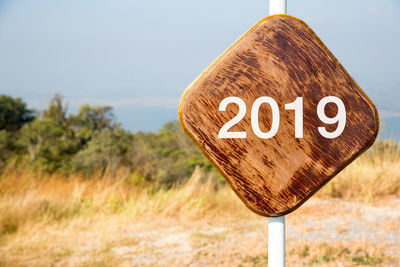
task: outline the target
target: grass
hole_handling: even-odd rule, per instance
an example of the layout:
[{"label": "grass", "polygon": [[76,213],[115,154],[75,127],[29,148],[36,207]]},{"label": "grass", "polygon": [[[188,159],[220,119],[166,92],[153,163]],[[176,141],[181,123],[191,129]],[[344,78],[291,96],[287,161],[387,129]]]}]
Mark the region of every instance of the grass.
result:
[{"label": "grass", "polygon": [[206,213],[214,214],[226,209],[238,210],[239,203],[233,199],[229,188],[222,188],[216,192],[216,183],[211,179],[206,179],[199,169],[196,169],[192,177],[185,185],[168,190],[160,190],[154,193],[152,188],[140,186],[132,186],[123,173],[113,177],[95,177],[91,179],[87,179],[78,175],[67,177],[60,176],[56,174],[49,175],[45,174],[38,175],[29,171],[19,170],[7,170],[0,178],[0,236],[13,234],[25,225],[56,222],[72,219],[76,217],[91,217],[95,215],[126,214],[136,217],[148,214],[156,214],[162,216],[174,216],[179,213],[192,218],[199,218]]},{"label": "grass", "polygon": [[[133,216],[141,216],[145,214],[155,214],[165,216],[173,216],[179,214],[193,218],[200,218],[205,214],[214,215],[230,209],[239,216],[244,215],[242,206],[227,186],[218,189],[216,182],[200,170],[196,169],[191,178],[183,185],[167,190],[154,191],[151,187],[132,185],[132,175],[121,170],[117,175],[102,177],[94,175],[91,179],[78,175],[66,177],[56,174],[35,173],[28,170],[16,170],[9,168],[0,177],[0,235],[6,235],[16,233],[21,226],[27,223],[48,222],[53,222],[80,216],[90,217],[96,214],[104,214],[127,213]],[[376,201],[390,197],[400,197],[400,152],[391,150],[390,147],[379,149],[375,148],[362,156],[349,166],[317,193],[318,197],[368,202]]]},{"label": "grass", "polygon": [[[157,222],[171,219],[191,224],[196,222],[202,225],[213,224],[223,220],[233,223],[244,220],[255,220],[259,218],[248,211],[227,186],[220,186],[207,174],[197,169],[186,183],[167,190],[155,190],[150,186],[132,183],[136,178],[123,170],[113,176],[100,177],[95,175],[89,179],[82,175],[74,175],[67,177],[57,174],[35,173],[27,169],[21,170],[10,167],[4,171],[0,177],[0,266],[20,266],[24,265],[37,266],[47,265],[66,266],[119,266],[123,262],[113,249],[119,246],[129,248],[144,243],[143,239],[126,236],[123,227],[133,222],[140,222],[138,230],[151,226],[162,231],[164,226]],[[354,162],[317,193],[317,198],[349,200],[370,203],[400,197],[400,152],[388,146],[375,147]],[[299,249],[292,249],[289,253],[292,262],[302,262],[311,266],[341,261],[356,265],[378,265],[390,259],[378,251],[370,250],[366,247],[343,245],[334,246],[320,243],[308,245],[299,245]],[[212,252],[201,250],[224,241],[225,234],[210,234],[193,233],[187,242],[191,245],[199,243],[199,255],[207,255],[212,258]],[[266,264],[265,249],[253,254],[241,257],[235,266],[260,266]],[[152,248],[139,252],[152,255]],[[52,239],[61,241],[52,243]]]},{"label": "grass", "polygon": [[238,265],[240,266],[244,266],[248,265],[256,267],[257,266],[266,266],[268,262],[268,256],[264,255],[259,255],[255,256],[249,256],[245,257],[243,264]]},{"label": "grass", "polygon": [[400,151],[396,144],[392,141],[382,141],[380,142],[358,158],[335,177],[316,194],[321,197],[328,197],[367,202],[371,202],[390,197],[400,197]]},{"label": "grass", "polygon": [[347,244],[345,243],[330,244],[326,243],[319,243],[311,245],[304,245],[303,248],[297,249],[292,250],[291,253],[300,257],[306,265],[313,266],[323,266],[329,263],[345,262],[349,265],[353,266],[370,265],[377,265],[386,261],[390,261],[390,257],[386,256],[380,251],[378,251],[373,245],[353,242]]}]

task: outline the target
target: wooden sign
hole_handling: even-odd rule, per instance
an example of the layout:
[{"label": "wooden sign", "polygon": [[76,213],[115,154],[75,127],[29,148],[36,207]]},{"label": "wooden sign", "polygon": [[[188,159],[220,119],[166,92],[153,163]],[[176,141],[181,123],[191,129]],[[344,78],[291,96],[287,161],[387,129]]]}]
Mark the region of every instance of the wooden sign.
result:
[{"label": "wooden sign", "polygon": [[263,18],[230,47],[197,78],[183,94],[179,108],[179,116],[181,124],[187,134],[197,143],[208,158],[229,183],[241,200],[253,211],[263,216],[279,216],[289,213],[299,206],[371,145],[375,139],[378,131],[378,114],[374,105],[333,55],[311,29],[299,19],[286,15],[276,15]]}]

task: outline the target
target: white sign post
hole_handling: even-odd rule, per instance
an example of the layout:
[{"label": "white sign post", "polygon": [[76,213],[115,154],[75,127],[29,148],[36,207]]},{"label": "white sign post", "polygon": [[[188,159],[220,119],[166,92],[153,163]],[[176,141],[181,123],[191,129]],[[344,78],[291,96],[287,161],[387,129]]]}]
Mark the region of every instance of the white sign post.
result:
[{"label": "white sign post", "polygon": [[280,14],[285,14],[287,13],[286,6],[286,0],[270,0],[269,5],[269,15]]},{"label": "white sign post", "polygon": [[[272,217],[268,218],[268,267],[285,267],[285,216],[281,216],[279,217]],[[280,14],[286,14],[286,0],[270,0],[269,5],[269,15]]]},{"label": "white sign post", "polygon": [[268,267],[285,267],[285,216],[281,216],[279,217],[272,217],[268,218]]}]

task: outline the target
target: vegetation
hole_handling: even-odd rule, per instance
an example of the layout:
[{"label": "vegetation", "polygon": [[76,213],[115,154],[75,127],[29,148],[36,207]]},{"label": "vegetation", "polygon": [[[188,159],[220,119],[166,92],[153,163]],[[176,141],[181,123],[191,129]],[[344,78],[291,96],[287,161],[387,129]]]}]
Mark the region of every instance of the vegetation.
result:
[{"label": "vegetation", "polygon": [[[44,220],[52,222],[92,214],[110,214],[124,212],[137,216],[148,214],[156,214],[169,216],[184,212],[185,216],[202,216],[206,213],[213,214],[223,211],[240,211],[239,216],[246,214],[239,207],[243,206],[228,186],[223,186],[216,177],[214,173],[203,167],[195,167],[193,173],[187,176],[183,173],[164,171],[161,176],[157,170],[153,170],[149,173],[144,172],[150,168],[158,169],[155,162],[146,163],[144,159],[130,159],[143,166],[132,172],[125,168],[118,169],[114,172],[106,172],[102,169],[93,170],[89,178],[85,172],[79,172],[72,174],[32,170],[29,166],[17,168],[11,164],[5,167],[0,178],[0,236],[16,232],[22,226],[28,223]],[[380,142],[375,146],[355,161],[317,193],[317,197],[324,198],[338,198],[344,200],[374,203],[400,197],[400,155],[396,146],[391,142]],[[109,145],[102,149],[109,152],[100,153],[90,146],[75,155],[74,160],[80,161],[76,157],[82,157],[80,164],[90,166],[100,166],[112,156],[113,147],[107,137],[118,133],[111,130],[104,130],[98,141],[92,140],[88,143],[95,142],[94,148],[100,143]],[[144,176],[167,178],[165,172],[169,174],[180,175],[186,179],[169,187],[160,187],[155,183],[141,181]],[[155,161],[152,157],[157,157],[150,152],[156,148],[151,145],[143,158]],[[158,160],[159,164],[179,166],[179,162]],[[174,131],[166,131],[165,128],[176,124],[168,124],[157,135],[163,136]],[[117,146],[120,152],[125,150]],[[149,167],[145,164],[154,164]],[[101,138],[106,138],[102,143]]]},{"label": "vegetation", "polygon": [[134,173],[137,178],[137,182],[148,182],[158,187],[170,187],[175,183],[179,183],[190,176],[196,166],[213,173],[215,177],[219,177],[208,161],[183,132],[177,122],[170,122],[166,124],[156,133],[145,133],[141,132],[134,134],[121,128],[115,119],[111,106],[91,106],[87,104],[81,106],[77,114],[69,114],[61,96],[56,95],[52,100],[46,110],[33,116],[34,112],[26,108],[26,104],[20,99],[7,96],[0,96],[0,171],[4,171],[5,167],[10,164],[17,168],[30,168],[34,171],[43,171],[49,173],[61,173],[65,175],[80,173],[90,177],[92,173],[109,174],[115,174],[119,169],[124,169],[130,173]]}]

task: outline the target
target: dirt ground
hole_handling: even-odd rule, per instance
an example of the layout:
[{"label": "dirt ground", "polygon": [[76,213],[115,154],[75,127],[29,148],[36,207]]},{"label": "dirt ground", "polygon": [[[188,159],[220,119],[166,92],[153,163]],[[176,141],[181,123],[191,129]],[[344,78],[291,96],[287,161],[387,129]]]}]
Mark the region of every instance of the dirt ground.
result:
[{"label": "dirt ground", "polygon": [[[206,215],[188,218],[181,216],[168,217],[146,216],[139,217],[123,214],[76,219],[58,224],[33,226],[9,240],[3,240],[0,244],[0,266],[267,266],[267,219],[248,212],[248,216],[238,216],[226,210],[210,217]],[[400,266],[400,199],[393,199],[372,204],[335,200],[326,200],[314,198],[286,217],[286,258],[287,266],[358,266],[365,265],[388,266]],[[44,226],[46,230],[46,235],[41,234]]]}]

